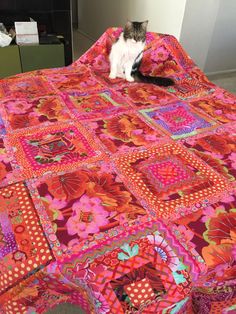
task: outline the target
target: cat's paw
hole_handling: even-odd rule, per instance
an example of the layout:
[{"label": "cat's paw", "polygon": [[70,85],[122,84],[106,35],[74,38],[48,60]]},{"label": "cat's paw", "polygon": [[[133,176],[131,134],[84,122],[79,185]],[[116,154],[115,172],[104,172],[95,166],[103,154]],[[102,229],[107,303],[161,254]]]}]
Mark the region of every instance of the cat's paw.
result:
[{"label": "cat's paw", "polygon": [[112,73],[110,73],[109,76],[110,79],[116,79],[116,75]]},{"label": "cat's paw", "polygon": [[123,73],[118,73],[117,76],[117,78],[120,78],[125,79],[125,74]]},{"label": "cat's paw", "polygon": [[129,77],[125,79],[129,82],[134,82],[134,78],[133,77]]}]

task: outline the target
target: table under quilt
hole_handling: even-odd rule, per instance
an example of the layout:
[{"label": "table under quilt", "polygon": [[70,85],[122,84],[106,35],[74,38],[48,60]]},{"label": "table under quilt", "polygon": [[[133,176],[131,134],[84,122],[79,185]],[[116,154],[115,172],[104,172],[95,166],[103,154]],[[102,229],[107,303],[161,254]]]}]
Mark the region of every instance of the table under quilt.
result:
[{"label": "table under quilt", "polygon": [[172,77],[176,85],[169,87],[160,87],[150,84],[130,83],[122,79],[110,80],[108,55],[112,45],[122,29],[111,28],[79,59],[68,67],[35,71],[14,76],[0,81],[0,292],[0,314],[23,314],[43,313],[60,303],[68,302],[78,305],[88,314],[123,313],[226,313],[236,313],[236,198],[235,193],[236,159],[235,125],[236,115],[236,97],[211,83],[186,53],[174,36],[151,33],[147,33],[147,43],[140,70],[147,75]]}]

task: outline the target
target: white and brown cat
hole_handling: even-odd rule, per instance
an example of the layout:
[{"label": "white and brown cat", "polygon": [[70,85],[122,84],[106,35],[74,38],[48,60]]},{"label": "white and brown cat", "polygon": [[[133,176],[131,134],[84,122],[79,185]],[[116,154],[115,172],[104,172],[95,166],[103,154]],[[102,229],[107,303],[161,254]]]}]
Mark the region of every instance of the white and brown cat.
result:
[{"label": "white and brown cat", "polygon": [[146,34],[148,21],[140,22],[134,22],[128,21],[125,26],[123,31],[116,42],[112,46],[111,51],[109,56],[110,64],[110,73],[109,77],[114,80],[116,77],[123,78],[130,82],[134,82],[135,81],[139,82],[150,83],[161,86],[169,86],[174,84],[174,81],[172,79],[164,77],[158,77],[146,76],[142,74],[139,70],[140,65],[142,60],[143,53],[146,42]]}]

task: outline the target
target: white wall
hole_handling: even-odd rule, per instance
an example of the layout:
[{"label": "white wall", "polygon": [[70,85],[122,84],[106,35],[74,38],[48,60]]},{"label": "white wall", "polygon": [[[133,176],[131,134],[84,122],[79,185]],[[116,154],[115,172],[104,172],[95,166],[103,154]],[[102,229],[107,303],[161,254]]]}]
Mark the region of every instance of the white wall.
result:
[{"label": "white wall", "polygon": [[78,0],[78,7],[79,29],[93,39],[97,39],[108,27],[117,26],[124,26],[127,19],[140,21],[145,20],[149,20],[148,30],[150,31],[162,33],[169,33],[179,38],[183,19],[186,0]]},{"label": "white wall", "polygon": [[185,13],[184,15],[182,29],[180,37],[180,42],[188,53],[193,59],[201,69],[204,69],[213,32],[218,11],[219,5],[219,0],[188,0],[186,4]]},{"label": "white wall", "polygon": [[229,71],[236,70],[236,0],[220,0],[220,3],[214,29],[210,43],[207,57],[204,70],[209,73],[210,72],[214,72]]},{"label": "white wall", "polygon": [[180,38],[180,42],[188,53],[202,70],[207,73],[223,72],[231,70],[236,70],[236,0],[187,0],[185,10]]},{"label": "white wall", "polygon": [[180,37],[181,29],[185,10],[186,0],[141,0],[139,2],[140,6],[139,6],[141,13],[143,7],[145,7],[147,18],[150,21],[149,30],[155,32],[170,34],[174,35],[178,40]]},{"label": "white wall", "polygon": [[184,48],[202,70],[208,73],[236,69],[236,0],[78,0],[78,8],[79,30],[85,34],[94,41],[109,27],[114,26],[124,26],[127,19],[140,21],[145,20],[149,20],[148,30],[155,32],[172,34],[178,39]]}]

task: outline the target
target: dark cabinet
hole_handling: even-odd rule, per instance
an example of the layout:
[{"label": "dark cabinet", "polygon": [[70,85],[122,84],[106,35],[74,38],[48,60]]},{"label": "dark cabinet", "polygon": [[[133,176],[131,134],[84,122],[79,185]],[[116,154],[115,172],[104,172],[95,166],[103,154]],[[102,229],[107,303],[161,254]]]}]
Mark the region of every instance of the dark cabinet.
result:
[{"label": "dark cabinet", "polygon": [[72,63],[73,56],[72,51],[72,15],[71,0],[0,0],[0,21],[10,27],[14,24],[14,21],[28,21],[30,16],[37,22],[39,27],[42,26],[46,27],[47,32],[52,34],[61,35],[64,37],[63,43],[64,47],[65,64],[68,65]]}]

